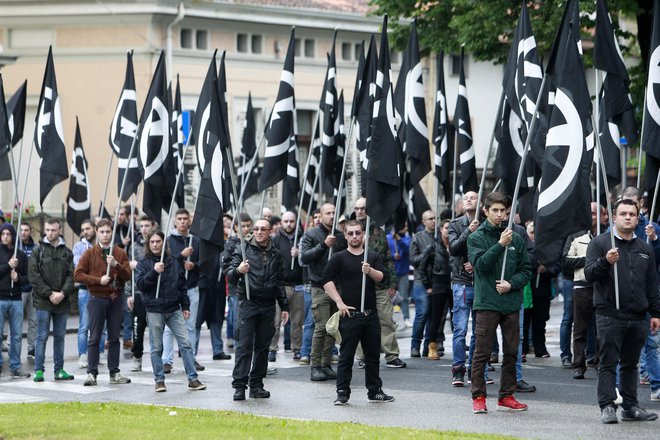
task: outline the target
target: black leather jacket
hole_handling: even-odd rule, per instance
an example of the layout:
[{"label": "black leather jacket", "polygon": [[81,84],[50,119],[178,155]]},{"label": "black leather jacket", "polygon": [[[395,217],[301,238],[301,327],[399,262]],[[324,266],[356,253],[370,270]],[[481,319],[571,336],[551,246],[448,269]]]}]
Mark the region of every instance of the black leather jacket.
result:
[{"label": "black leather jacket", "polygon": [[[329,231],[322,223],[316,227],[306,232],[303,237],[300,244],[301,252],[301,262],[308,267],[309,282],[316,287],[322,287],[324,279],[323,275],[328,261],[329,249],[324,242],[329,233]],[[332,246],[333,254],[337,253],[347,248],[347,242],[342,232],[336,231],[335,235],[336,239],[335,244]]]},{"label": "black leather jacket", "polygon": [[259,246],[253,236],[245,244],[246,258],[250,266],[249,272],[245,276],[236,270],[243,259],[239,246],[234,252],[227,275],[228,279],[236,283],[238,288],[237,292],[239,299],[246,299],[245,277],[249,279],[250,298],[272,299],[277,300],[282,311],[289,311],[289,306],[282,275],[283,269],[282,256],[270,239],[265,249]]},{"label": "black leather jacket", "polygon": [[468,227],[470,223],[469,218],[465,215],[452,220],[449,224],[448,232],[451,272],[451,282],[469,286],[472,286],[474,282],[473,274],[467,272],[464,268],[464,263],[468,262],[468,250],[467,245],[468,237],[471,233]]},{"label": "black leather jacket", "polygon": [[448,287],[450,283],[451,271],[449,261],[450,257],[448,251],[442,243],[433,242],[429,244],[422,254],[422,260],[420,264],[420,275],[421,281],[426,289],[433,287],[434,281],[437,283],[444,282]]},{"label": "black leather jacket", "polygon": [[283,280],[286,285],[298,285],[302,284],[302,268],[299,263],[298,258],[294,259],[293,269],[291,269],[291,248],[294,247],[294,243],[293,238],[289,238],[284,231],[280,230],[275,237],[272,238],[273,245],[278,249],[282,256],[283,262]]}]

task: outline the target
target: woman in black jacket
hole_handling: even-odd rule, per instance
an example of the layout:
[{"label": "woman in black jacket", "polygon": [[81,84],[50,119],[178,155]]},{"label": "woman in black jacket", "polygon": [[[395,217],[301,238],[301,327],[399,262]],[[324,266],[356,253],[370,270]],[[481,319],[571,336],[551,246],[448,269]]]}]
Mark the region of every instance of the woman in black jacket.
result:
[{"label": "woman in black jacket", "polygon": [[187,293],[184,271],[179,262],[166,251],[165,257],[161,263],[161,255],[164,250],[164,232],[156,231],[147,236],[147,245],[145,249],[145,258],[137,265],[135,278],[137,288],[142,292],[144,306],[147,312],[147,319],[149,328],[150,354],[155,381],[155,392],[166,392],[164,370],[162,359],[164,326],[168,326],[175,337],[181,352],[190,390],[202,390],[207,387],[198,380],[193,352],[184,320],[190,317],[190,303]]},{"label": "woman in black jacket", "polygon": [[451,285],[451,269],[449,263],[448,238],[448,230],[449,220],[445,220],[442,224],[440,241],[429,244],[423,252],[422,259],[420,266],[420,276],[422,283],[430,295],[431,311],[431,315],[428,334],[429,344],[428,359],[433,360],[438,360],[441,356],[437,349],[437,345],[436,341],[438,336],[439,326],[443,316],[443,312],[446,313],[445,307],[452,294]]}]

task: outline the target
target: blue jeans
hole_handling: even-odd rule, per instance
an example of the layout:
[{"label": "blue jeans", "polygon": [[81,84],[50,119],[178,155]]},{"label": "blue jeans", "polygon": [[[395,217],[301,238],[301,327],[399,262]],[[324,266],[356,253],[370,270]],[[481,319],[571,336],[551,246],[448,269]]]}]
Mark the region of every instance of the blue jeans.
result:
[{"label": "blue jeans", "polygon": [[413,324],[411,344],[411,349],[419,349],[421,344],[426,323],[428,303],[428,296],[426,290],[422,284],[416,282],[413,284],[412,295],[412,299],[415,303],[415,315]]},{"label": "blue jeans", "polygon": [[517,357],[516,364],[516,378],[517,382],[523,381],[522,370],[522,350],[524,327],[524,304],[522,304],[520,310],[520,320],[519,324],[520,326],[520,338]]},{"label": "blue jeans", "polygon": [[[196,325],[199,302],[199,291],[198,287],[187,289],[187,294],[190,300],[190,315],[189,319],[185,321],[185,327],[187,328],[189,341],[193,349],[197,344],[197,336]],[[171,365],[173,364],[174,352],[174,341],[173,334],[170,328],[166,327],[162,336],[163,350],[163,355],[162,359],[163,363]],[[179,344],[179,349],[181,348]]]},{"label": "blue jeans", "polygon": [[[20,370],[21,366],[20,356],[22,345],[23,306],[22,297],[18,297],[17,300],[0,300],[0,329],[4,329],[4,321],[8,318],[10,335],[9,358],[10,371],[14,372]],[[0,351],[0,368],[2,367],[3,359]]]},{"label": "blue jeans", "polygon": [[64,362],[64,345],[68,315],[68,311],[59,314],[45,310],[37,310],[37,336],[35,350],[35,371],[44,371],[44,366],[45,354],[51,319],[53,324],[53,347],[54,369],[55,373],[63,368]]},{"label": "blue jeans", "polygon": [[[78,355],[87,354],[88,335],[89,325],[89,316],[87,306],[89,299],[89,290],[80,288],[79,287],[78,294],[79,325],[77,335]],[[100,353],[104,353],[105,340],[108,332],[104,330],[101,337],[100,344]]]},{"label": "blue jeans", "polygon": [[227,339],[235,339],[235,334],[237,311],[237,305],[238,303],[236,295],[229,295],[227,298],[227,307],[226,330],[226,335]]},{"label": "blue jeans", "polygon": [[[640,359],[640,374],[644,373],[649,376],[652,393],[660,389],[660,353],[659,349],[660,345],[660,332],[652,333],[649,331]],[[650,317],[647,313],[647,325]]]},{"label": "blue jeans", "polygon": [[304,319],[303,330],[302,345],[300,351],[300,356],[311,356],[311,346],[315,325],[311,308],[312,300],[312,295],[310,285],[305,285],[304,292]]},{"label": "blue jeans", "polygon": [[564,298],[563,305],[563,314],[560,326],[560,356],[562,360],[567,359],[572,361],[571,342],[573,319],[573,281],[571,280],[563,279],[561,286],[563,298]]},{"label": "blue jeans", "polygon": [[409,287],[410,283],[408,278],[408,274],[404,274],[406,275],[397,276],[398,286],[398,290],[402,298],[402,301],[400,305],[402,313],[404,320],[409,320],[410,317],[409,308],[410,301],[409,296]]},{"label": "blue jeans", "polygon": [[[153,313],[147,312],[150,344],[150,355],[154,376],[155,382],[164,382],[165,380],[163,363],[162,359],[163,353],[163,339],[165,326],[170,329],[172,334],[177,341],[182,357],[185,371],[189,381],[196,379],[197,375],[193,351],[192,346],[189,340],[189,332],[180,309],[170,313]],[[192,319],[192,315],[188,320]]]},{"label": "blue jeans", "polygon": [[122,337],[123,341],[132,341],[133,324],[132,326],[133,321],[131,312],[128,308],[127,301],[128,297],[124,295],[123,302],[123,307],[122,330]]},{"label": "blue jeans", "polygon": [[[453,358],[452,367],[464,367],[466,362],[465,349],[465,342],[470,314],[471,315],[474,298],[474,287],[460,284],[452,284],[453,294],[453,320],[454,329],[452,345],[453,351]],[[470,356],[471,357],[474,344],[470,342]],[[474,328],[471,336],[474,338]],[[473,327],[476,320],[473,318]]]},{"label": "blue jeans", "polygon": [[[210,322],[212,323],[207,323],[208,325],[211,338],[211,343],[213,355],[218,355],[224,352],[221,327],[219,323],[215,322]],[[196,329],[196,343],[194,352],[197,353],[198,349],[201,331],[201,327]]]}]

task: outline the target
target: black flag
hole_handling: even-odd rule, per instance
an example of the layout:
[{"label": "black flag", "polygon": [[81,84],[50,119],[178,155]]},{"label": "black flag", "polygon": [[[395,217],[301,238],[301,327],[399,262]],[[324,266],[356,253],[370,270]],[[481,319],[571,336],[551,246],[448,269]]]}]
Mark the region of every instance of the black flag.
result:
[{"label": "black flag", "polygon": [[336,84],[336,76],[337,72],[336,65],[335,44],[337,32],[335,31],[330,54],[328,56],[325,80],[321,96],[319,107],[322,124],[321,147],[321,176],[323,177],[322,186],[323,191],[330,196],[333,196],[338,186],[343,162],[343,149],[340,149],[338,142],[339,134],[338,95]]},{"label": "black flag", "polygon": [[360,193],[362,197],[366,196],[367,169],[368,167],[367,148],[371,131],[371,126],[373,115],[373,101],[378,64],[375,37],[372,35],[366,58],[363,57],[364,45],[363,43],[360,58],[360,64],[358,67],[358,75],[356,79],[351,118],[355,118],[356,124],[355,128],[356,146],[359,152],[360,168]]},{"label": "black flag", "polygon": [[283,183],[282,202],[283,210],[294,211],[299,201],[298,199],[300,190],[298,149],[296,141],[295,126],[295,122],[291,127],[289,148],[287,155],[287,173]]},{"label": "black flag", "polygon": [[43,207],[43,202],[54,186],[66,179],[68,175],[68,168],[62,126],[61,111],[52,52],[52,47],[50,47],[36,116],[34,140],[36,150],[40,157],[40,203]]},{"label": "black flag", "polygon": [[259,191],[263,191],[286,178],[289,160],[289,151],[291,147],[291,135],[294,131],[294,116],[295,108],[294,83],[295,29],[292,29],[291,35],[280,81],[278,95],[265,129],[266,145],[262,174],[259,183]]},{"label": "black flag", "polygon": [[472,136],[470,116],[464,70],[464,50],[462,49],[461,54],[458,95],[454,117],[454,122],[458,145],[458,150],[461,174],[461,183],[463,192],[474,191],[478,191],[478,183],[475,158],[475,153]]},{"label": "black flag", "polygon": [[80,235],[81,231],[81,225],[84,220],[91,218],[91,198],[88,177],[88,163],[84,153],[78,118],[76,118],[76,129],[70,179],[69,182],[69,190],[67,200],[67,212],[66,216],[67,222],[76,235]]},{"label": "black flag", "polygon": [[140,122],[140,130],[138,134],[140,165],[143,171],[144,188],[143,195],[143,209],[146,214],[157,220],[161,219],[162,210],[170,208],[164,205],[167,196],[171,197],[172,188],[169,188],[169,179],[166,175],[167,163],[170,158],[170,119],[168,106],[169,102],[164,54],[161,52],[141,115]]},{"label": "black flag", "polygon": [[[308,167],[306,175],[306,179],[303,183],[302,209],[312,211],[317,208],[318,202],[318,192],[314,188],[315,182],[317,178],[321,152],[321,148],[320,129],[318,119],[314,128],[313,129],[313,136],[311,140],[310,147]],[[318,188],[318,182],[316,182],[316,188]]]},{"label": "black flag", "polygon": [[642,137],[643,141],[642,148],[647,153],[645,186],[648,190],[654,187],[660,161],[660,122],[660,1],[654,0],[653,28],[651,41],[649,62],[648,79],[646,90],[646,104]]},{"label": "black flag", "polygon": [[2,76],[0,73],[0,181],[12,180],[12,174],[9,157],[10,151],[12,147],[12,137],[8,123],[8,114],[5,102],[4,85]]},{"label": "black flag", "polygon": [[435,148],[434,155],[435,171],[435,175],[442,187],[444,195],[446,201],[450,202],[452,193],[450,173],[453,167],[453,156],[454,148],[449,148],[448,129],[448,111],[445,88],[443,62],[444,64],[444,53],[442,52],[437,56],[436,63],[436,97],[433,130],[433,141]]},{"label": "black flag", "polygon": [[387,15],[383,21],[380,54],[373,109],[373,118],[367,153],[368,162],[367,177],[367,210],[371,218],[378,224],[384,225],[401,204],[402,154],[396,126],[392,86],[390,78],[391,67],[389,46],[387,34]]},{"label": "black flag", "polygon": [[114,154],[118,157],[118,181],[117,191],[120,192],[124,174],[128,171],[124,191],[120,196],[121,200],[128,200],[132,194],[136,194],[138,187],[141,182],[141,173],[138,161],[138,149],[137,144],[133,149],[133,155],[129,157],[132,145],[137,134],[137,127],[138,119],[135,82],[132,58],[132,53],[128,51],[125,79],[111,125],[109,141]]},{"label": "black flag", "polygon": [[[179,75],[177,73],[177,79],[174,97],[174,104],[172,108],[171,131],[172,129],[172,157],[176,174],[178,177],[178,172],[184,165],[184,143],[183,120]],[[179,208],[185,207],[185,194],[186,174],[182,173],[178,183],[175,198],[175,202]]]},{"label": "black flag", "polygon": [[[222,108],[219,98],[218,80],[215,75],[211,78],[210,89],[206,81],[200,94],[200,102],[205,92],[208,103],[204,111],[195,114],[195,126],[201,127],[196,139],[204,140],[204,147],[201,151],[205,154],[204,161],[204,168],[202,173],[193,221],[189,232],[200,239],[200,270],[210,274],[214,269],[217,255],[222,250],[224,243],[224,228],[221,220],[224,212],[229,209],[230,201],[229,193],[233,190],[225,185],[229,165],[228,156],[228,145],[222,125]],[[215,56],[212,63],[215,68]]]},{"label": "black flag", "polygon": [[[536,229],[536,251],[539,261],[547,267],[554,265],[560,258],[566,237],[571,234],[591,227],[591,216],[590,209],[591,193],[589,177],[593,158],[593,128],[591,124],[591,101],[585,78],[581,57],[575,44],[562,44],[565,50],[558,66],[558,80],[549,130],[546,139],[546,149],[542,172],[535,225]],[[572,42],[572,30],[565,36]]]},{"label": "black flag", "polygon": [[7,102],[8,122],[9,129],[12,136],[12,146],[14,146],[22,139],[24,130],[26,107],[27,83],[27,79],[24,82],[14,94],[11,99]]},{"label": "black flag", "polygon": [[401,120],[401,125],[399,129],[399,137],[402,143],[404,152],[410,161],[411,185],[417,185],[425,175],[431,171],[431,164],[425,103],[425,91],[422,74],[423,70],[420,57],[418,38],[415,21],[413,20],[406,50],[404,54],[399,75],[394,93],[394,99],[396,110]]},{"label": "black flag", "polygon": [[237,186],[240,185],[243,193],[243,200],[247,199],[258,192],[258,185],[259,173],[256,137],[256,127],[254,109],[252,103],[251,92],[248,97],[248,102],[246,112],[244,129],[242,138],[241,159],[241,163],[237,173]]}]

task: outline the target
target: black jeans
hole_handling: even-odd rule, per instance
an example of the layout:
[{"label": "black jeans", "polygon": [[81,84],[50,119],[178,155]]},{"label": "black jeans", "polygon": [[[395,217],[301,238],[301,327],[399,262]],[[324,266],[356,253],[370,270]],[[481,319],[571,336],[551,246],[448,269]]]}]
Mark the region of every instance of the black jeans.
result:
[{"label": "black jeans", "polygon": [[120,345],[119,340],[123,316],[123,298],[120,294],[115,300],[108,298],[95,296],[91,294],[88,301],[89,330],[88,347],[88,363],[87,372],[98,376],[99,348],[99,342],[107,321],[107,337],[108,351],[107,357],[108,367],[110,374],[114,374],[120,371],[119,366]]},{"label": "black jeans", "polygon": [[339,330],[342,338],[337,369],[337,390],[350,394],[350,385],[352,377],[352,368],[358,343],[362,345],[365,358],[365,384],[369,394],[374,394],[380,391],[382,384],[379,374],[380,342],[380,325],[377,313],[374,309],[367,315],[357,312],[350,316],[341,318],[339,324]]},{"label": "black jeans", "polygon": [[144,307],[141,293],[136,292],[134,296],[134,303],[132,313],[133,335],[133,340],[132,338],[133,345],[131,351],[134,358],[141,359],[144,351],[144,335],[147,324],[146,310]]},{"label": "black jeans", "polygon": [[504,314],[495,311],[477,310],[475,332],[476,337],[472,368],[472,386],[471,391],[473,399],[478,397],[487,395],[485,379],[485,366],[491,355],[498,324],[501,328],[502,336],[502,352],[501,383],[499,393],[499,399],[512,395],[515,391],[517,386],[516,375],[516,364],[519,341],[519,312]]},{"label": "black jeans", "polygon": [[266,375],[268,363],[268,350],[274,331],[275,299],[267,299],[253,298],[249,300],[239,300],[238,309],[238,319],[235,332],[236,336],[235,360],[232,387],[245,389],[248,385],[252,388],[263,387],[263,379]]},{"label": "black jeans", "polygon": [[444,342],[444,325],[446,321],[448,306],[448,300],[452,291],[448,291],[446,292],[430,294],[430,323],[428,335],[428,340],[431,342],[438,342],[438,334],[442,334],[443,338],[440,338],[440,342]]},{"label": "black jeans", "polygon": [[597,387],[598,403],[601,409],[612,404],[616,398],[616,367],[618,362],[620,367],[620,383],[619,390],[623,400],[623,408],[628,409],[638,404],[637,393],[638,371],[637,366],[642,348],[646,340],[648,327],[644,320],[624,320],[609,316],[596,314],[597,334],[600,361],[598,371],[598,383]]},{"label": "black jeans", "polygon": [[547,352],[546,341],[546,323],[550,317],[549,312],[551,300],[551,296],[534,296],[533,300],[532,317],[531,322],[532,340],[536,356],[540,357]]},{"label": "black jeans", "polygon": [[[589,328],[590,329],[594,319],[593,296],[593,287],[573,289],[574,326],[573,333],[573,351],[574,355],[573,362],[573,368],[581,370],[582,372],[586,371],[586,352]],[[597,355],[594,363],[598,364]]]}]

